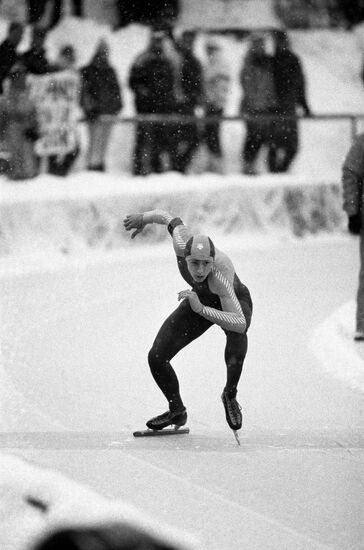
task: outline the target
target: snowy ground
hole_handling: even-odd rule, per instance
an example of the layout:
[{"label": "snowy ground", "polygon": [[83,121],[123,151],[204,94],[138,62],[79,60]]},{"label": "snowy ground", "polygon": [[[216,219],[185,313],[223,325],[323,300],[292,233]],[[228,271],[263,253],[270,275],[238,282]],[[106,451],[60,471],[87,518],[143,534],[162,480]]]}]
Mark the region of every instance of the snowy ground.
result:
[{"label": "snowy ground", "polygon": [[[122,499],[161,520],[199,536],[202,548],[231,549],[361,548],[363,531],[361,523],[363,446],[361,408],[363,387],[353,384],[352,373],[332,373],[312,349],[312,339],[316,330],[325,330],[324,347],[331,334],[321,326],[343,306],[347,307],[339,322],[350,325],[353,312],[348,307],[355,293],[358,264],[356,240],[345,237],[330,237],[263,247],[226,246],[240,275],[250,288],[256,305],[250,335],[250,348],[239,394],[244,410],[244,428],[241,435],[242,444],[239,448],[226,425],[219,396],[224,382],[223,333],[215,327],[173,361],[180,377],[183,395],[189,410],[190,435],[181,438],[134,440],[130,431],[143,425],[146,419],[164,408],[163,399],[155,388],[146,365],[146,354],[160,323],[176,304],[175,295],[185,286],[177,272],[172,251],[165,245],[127,254],[85,262],[76,259],[77,269],[69,262],[61,269],[2,278],[1,284],[7,322],[3,330],[5,369],[2,373],[2,450],[56,469],[110,497]],[[355,350],[349,332],[338,345]]]}]

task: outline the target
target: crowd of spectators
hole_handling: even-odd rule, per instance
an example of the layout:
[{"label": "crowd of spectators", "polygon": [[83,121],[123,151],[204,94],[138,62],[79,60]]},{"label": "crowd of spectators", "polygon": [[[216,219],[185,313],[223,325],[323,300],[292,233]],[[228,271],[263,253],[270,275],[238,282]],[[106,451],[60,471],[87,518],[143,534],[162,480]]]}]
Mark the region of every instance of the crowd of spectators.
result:
[{"label": "crowd of spectators", "polygon": [[270,172],[284,172],[288,170],[297,153],[299,144],[298,125],[296,115],[310,116],[311,112],[306,98],[305,85],[305,79],[300,60],[291,50],[287,34],[283,31],[278,30],[272,32],[273,44],[273,55],[269,55],[266,51],[263,37],[259,35],[253,35],[240,75],[240,80],[243,92],[243,98],[241,104],[241,113],[247,115],[247,130],[242,153],[244,174],[255,174],[257,156],[262,146],[266,146],[268,150],[267,159],[268,168]]},{"label": "crowd of spectators", "polygon": [[[7,37],[0,45],[0,140],[3,153],[0,164],[0,171],[7,172],[10,179],[17,180],[35,177],[41,171],[41,157],[36,153],[35,142],[39,139],[41,130],[36,110],[36,106],[26,82],[28,75],[42,76],[67,71],[79,76],[79,104],[83,111],[89,134],[89,142],[87,156],[87,168],[94,170],[105,170],[104,159],[112,125],[112,120],[102,120],[102,115],[117,115],[122,107],[122,94],[115,70],[111,66],[108,59],[108,45],[103,41],[99,41],[89,65],[76,69],[76,52],[72,45],[65,45],[60,48],[56,61],[52,63],[48,60],[45,45],[47,29],[35,25],[32,29],[29,49],[21,53],[16,52],[22,39],[24,28],[22,24],[14,22],[9,25]],[[77,142],[73,149],[63,154],[51,154],[47,156],[47,171],[53,175],[64,176],[68,174],[79,154],[80,148]]]},{"label": "crowd of spectators", "polygon": [[[224,57],[219,41],[212,36],[206,36],[204,62],[195,53],[196,32],[187,29],[177,38],[171,26],[166,29],[151,29],[150,39],[145,51],[136,56],[131,66],[126,83],[132,92],[137,119],[135,125],[135,139],[131,170],[134,175],[144,175],[171,170],[188,174],[200,145],[204,144],[208,159],[207,170],[224,173],[224,154],[221,142],[221,122],[231,90],[232,78],[228,60]],[[110,64],[108,43],[101,39],[88,65],[76,69],[77,53],[72,46],[65,44],[60,50],[56,62],[48,61],[45,45],[47,29],[36,24],[32,27],[30,46],[26,52],[17,53],[24,29],[20,23],[10,23],[7,38],[0,45],[0,83],[2,120],[0,137],[10,159],[9,177],[16,179],[35,176],[42,166],[34,147],[40,132],[33,115],[35,106],[27,95],[24,75],[47,75],[61,71],[73,71],[79,75],[79,102],[88,133],[88,146],[86,154],[86,167],[90,170],[104,171],[106,153],[115,119],[123,110],[123,91],[115,68]],[[257,173],[257,158],[262,148],[266,148],[267,170],[271,172],[284,172],[288,170],[298,151],[299,143],[297,115],[310,116],[311,112],[306,98],[305,79],[300,60],[291,50],[287,34],[283,31],[272,31],[250,36],[247,55],[243,58],[240,76],[242,95],[240,111],[246,130],[241,153],[243,173],[253,175]],[[65,154],[48,155],[47,170],[52,174],[63,176],[71,170],[81,150],[78,142],[73,149]],[[39,20],[46,5],[45,1],[33,5],[30,1],[32,20]],[[273,51],[267,50],[267,38],[274,41]],[[17,136],[15,140],[11,120],[16,120]],[[82,5],[75,1],[75,10],[81,14]],[[31,163],[23,160],[32,151]]]},{"label": "crowd of spectators", "polygon": [[[218,172],[223,170],[223,154],[220,137],[220,127],[231,88],[231,74],[228,61],[224,59],[218,41],[209,38],[206,43],[206,61],[204,65],[194,54],[195,34],[191,31],[185,31],[177,41],[171,32],[167,33],[159,31],[152,33],[150,42],[146,50],[136,59],[131,68],[129,85],[134,94],[136,112],[140,115],[174,115],[178,122],[139,122],[136,133],[133,172],[137,175],[164,171],[166,165],[173,170],[186,173],[200,144],[205,143],[209,156],[208,169]],[[283,31],[274,31],[270,34],[274,44],[273,53],[267,52],[266,35],[253,33],[240,73],[240,82],[242,90],[241,114],[246,120],[246,134],[242,151],[242,169],[244,173],[252,175],[257,173],[256,162],[258,154],[264,145],[267,149],[267,167],[270,172],[284,172],[288,170],[298,151],[299,141],[297,115],[310,116],[311,112],[306,96],[304,72],[298,56],[291,50],[287,34]],[[173,45],[173,56],[168,46]]]}]

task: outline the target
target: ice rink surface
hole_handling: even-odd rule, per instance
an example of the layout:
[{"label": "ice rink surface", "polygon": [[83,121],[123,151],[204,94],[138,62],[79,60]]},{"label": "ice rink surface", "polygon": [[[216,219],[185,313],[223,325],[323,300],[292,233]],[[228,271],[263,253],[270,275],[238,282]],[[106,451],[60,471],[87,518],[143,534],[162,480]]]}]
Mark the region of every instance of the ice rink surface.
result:
[{"label": "ice rink surface", "polygon": [[240,448],[225,421],[220,395],[225,381],[224,333],[215,326],[172,361],[180,380],[182,395],[189,412],[190,435],[159,438],[133,439],[132,430],[143,428],[146,419],[166,409],[164,399],[153,383],[145,358],[161,323],[177,304],[177,292],[187,287],[178,272],[172,249],[163,247],[146,254],[122,257],[70,267],[0,279],[5,323],[2,327],[4,369],[1,373],[1,449],[58,470],[108,496],[124,499],[171,525],[196,534],[208,550],[273,549],[361,549],[363,539],[363,484],[362,393],[328,374],[308,346],[313,330],[329,315],[355,295],[358,269],[358,242],[351,238],[334,238],[330,240],[290,241],[274,248],[221,247],[228,252],[242,281],[250,288],[254,303],[253,321],[249,334],[249,350],[238,394],[245,415]]}]

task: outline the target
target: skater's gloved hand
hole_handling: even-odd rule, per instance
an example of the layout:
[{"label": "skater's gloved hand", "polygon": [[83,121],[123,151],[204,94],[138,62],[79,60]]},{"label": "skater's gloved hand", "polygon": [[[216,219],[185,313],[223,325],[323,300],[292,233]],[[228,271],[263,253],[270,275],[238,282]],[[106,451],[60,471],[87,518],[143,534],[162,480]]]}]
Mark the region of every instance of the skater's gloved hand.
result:
[{"label": "skater's gloved hand", "polygon": [[124,227],[127,231],[131,231],[133,229],[137,229],[131,235],[132,240],[136,235],[142,231],[145,225],[143,221],[143,214],[135,214],[127,215],[126,217],[123,221]]},{"label": "skater's gloved hand", "polygon": [[351,234],[356,235],[360,234],[361,230],[362,222],[362,221],[361,213],[356,214],[348,217],[348,229]]},{"label": "skater's gloved hand", "polygon": [[195,291],[189,290],[183,290],[185,291],[180,291],[178,294],[178,300],[180,301],[186,298],[188,299],[192,310],[197,313],[201,313],[203,306],[200,301],[198,296]]}]

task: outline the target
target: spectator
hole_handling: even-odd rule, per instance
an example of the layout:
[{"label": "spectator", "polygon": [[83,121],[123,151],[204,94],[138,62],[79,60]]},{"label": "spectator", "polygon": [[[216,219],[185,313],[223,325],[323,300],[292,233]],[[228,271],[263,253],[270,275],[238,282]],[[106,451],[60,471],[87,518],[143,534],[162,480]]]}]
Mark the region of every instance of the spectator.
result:
[{"label": "spectator", "polygon": [[[89,64],[81,69],[81,106],[84,111],[87,122],[89,137],[89,143],[87,157],[87,166],[89,170],[105,171],[105,158],[113,124],[114,122],[113,118],[119,113],[122,108],[122,91],[115,71],[109,62],[109,49],[107,43],[102,39],[98,45],[95,53]],[[105,114],[108,115],[108,119],[103,118]]]},{"label": "spectator", "polygon": [[299,145],[298,126],[297,120],[294,118],[297,114],[297,108],[306,116],[310,116],[311,112],[306,99],[305,84],[305,79],[299,58],[291,51],[288,36],[284,31],[276,30],[273,34],[275,41],[275,54],[273,58],[274,79],[277,102],[276,112],[278,116],[274,120],[272,124],[273,134],[273,141],[270,148],[269,155],[269,167],[271,172],[284,172],[288,170],[297,153]]},{"label": "spectator", "polygon": [[357,136],[349,150],[344,161],[342,171],[343,197],[343,207],[348,217],[348,228],[350,233],[356,235],[360,235],[360,262],[359,283],[357,292],[356,309],[356,331],[354,337],[355,341],[364,341],[364,133]]},{"label": "spectator", "polygon": [[[220,45],[215,41],[210,39],[206,45],[207,60],[204,66],[204,79],[206,102],[205,115],[223,116],[224,110],[231,85],[230,67],[227,60],[222,57]],[[208,169],[219,172],[223,172],[222,166],[223,160],[220,138],[220,121],[205,123],[204,138],[210,156]]]},{"label": "spectator", "polygon": [[[71,151],[62,155],[50,155],[48,158],[48,172],[51,174],[61,176],[65,176],[69,173],[77,158],[79,153],[79,146],[77,142],[75,148]],[[78,75],[78,72],[76,68],[76,59],[74,47],[70,45],[65,45],[60,51],[55,66],[59,71],[70,71]],[[77,130],[76,126],[73,130],[76,136],[77,134]]]},{"label": "spectator", "polygon": [[240,73],[240,82],[242,86],[243,96],[241,106],[241,113],[248,116],[246,123],[246,136],[242,151],[243,161],[243,170],[245,174],[252,175],[256,174],[255,162],[259,152],[263,145],[270,145],[272,140],[272,116],[275,111],[276,105],[276,99],[273,70],[273,62],[272,57],[267,54],[265,50],[265,44],[263,36],[259,35],[252,35],[251,42]]},{"label": "spectator", "polygon": [[4,149],[8,151],[10,157],[8,175],[11,180],[17,180],[31,178],[36,176],[38,172],[38,164],[34,149],[34,143],[38,137],[38,129],[35,105],[31,101],[26,83],[26,70],[23,64],[18,62],[14,66],[9,77],[4,95],[0,99],[0,138],[3,143]]},{"label": "spectator", "polygon": [[[142,52],[133,63],[129,77],[129,85],[134,94],[135,108],[137,113],[141,115],[158,114],[164,115],[173,113],[175,106],[174,83],[174,71],[172,63],[164,51],[164,33],[153,31],[146,51]],[[141,122],[137,124],[133,164],[133,174],[138,175],[145,175],[151,172],[161,173],[164,168],[162,155],[166,153],[170,156],[170,162],[173,155],[173,142],[171,145],[171,127],[164,122]]]},{"label": "spectator", "polygon": [[47,33],[46,29],[41,27],[34,27],[32,31],[31,44],[30,49],[22,54],[21,59],[26,68],[28,73],[39,75],[55,71],[56,67],[50,64],[47,59],[44,45]]},{"label": "spectator", "polygon": [[[181,100],[178,102],[176,112],[180,115],[194,116],[199,114],[204,103],[203,76],[203,72],[202,65],[193,52],[195,37],[194,31],[184,31],[179,40],[174,40],[175,49],[179,54],[179,67],[178,84],[181,94]],[[196,122],[180,122],[175,129],[175,142],[176,151],[174,157],[174,169],[185,174],[200,143],[198,126]]]},{"label": "spectator", "polygon": [[8,77],[11,70],[18,58],[18,56],[16,51],[17,47],[21,41],[23,34],[23,27],[20,23],[16,22],[12,22],[9,26],[7,36],[4,41],[0,45],[0,94],[4,93],[3,92],[3,84],[4,80]]}]

